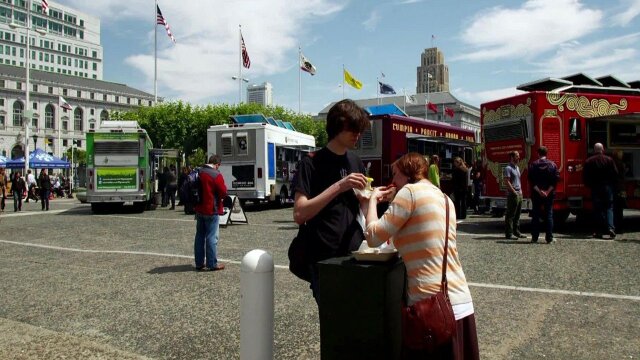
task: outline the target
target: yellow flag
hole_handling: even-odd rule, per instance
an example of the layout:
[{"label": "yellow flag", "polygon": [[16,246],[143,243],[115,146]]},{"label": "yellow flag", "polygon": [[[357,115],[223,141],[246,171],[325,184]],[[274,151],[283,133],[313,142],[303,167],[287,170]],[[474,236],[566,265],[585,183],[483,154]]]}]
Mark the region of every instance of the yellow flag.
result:
[{"label": "yellow flag", "polygon": [[362,83],[358,80],[353,77],[345,68],[344,71],[344,81],[353,87],[359,90],[360,89],[362,88]]}]

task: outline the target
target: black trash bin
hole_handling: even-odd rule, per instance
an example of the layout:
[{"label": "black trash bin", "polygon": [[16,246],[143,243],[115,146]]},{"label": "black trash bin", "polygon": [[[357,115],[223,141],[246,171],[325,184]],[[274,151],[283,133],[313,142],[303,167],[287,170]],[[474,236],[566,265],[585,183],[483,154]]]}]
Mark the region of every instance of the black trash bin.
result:
[{"label": "black trash bin", "polygon": [[398,258],[387,262],[358,262],[351,257],[329,259],[318,263],[320,294],[319,305],[320,321],[321,359],[385,359],[401,359],[401,309],[403,297],[405,273],[404,263]]}]

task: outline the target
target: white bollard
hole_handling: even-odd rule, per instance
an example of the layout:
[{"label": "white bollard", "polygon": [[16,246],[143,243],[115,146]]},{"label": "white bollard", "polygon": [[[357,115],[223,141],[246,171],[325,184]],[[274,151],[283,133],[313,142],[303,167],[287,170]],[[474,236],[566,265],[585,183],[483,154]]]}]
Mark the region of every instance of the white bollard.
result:
[{"label": "white bollard", "polygon": [[273,359],[274,319],[274,264],[272,256],[263,250],[256,249],[249,252],[242,258],[240,284],[241,288],[240,331],[240,360]]}]

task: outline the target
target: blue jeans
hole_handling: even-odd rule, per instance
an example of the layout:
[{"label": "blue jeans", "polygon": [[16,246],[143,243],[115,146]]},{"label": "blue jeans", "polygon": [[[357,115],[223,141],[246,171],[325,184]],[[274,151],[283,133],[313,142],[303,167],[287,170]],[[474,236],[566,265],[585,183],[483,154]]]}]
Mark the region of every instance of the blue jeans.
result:
[{"label": "blue jeans", "polygon": [[219,237],[219,215],[208,216],[196,213],[196,233],[194,243],[195,266],[198,267],[205,265],[205,247],[206,249],[206,266],[213,269],[217,264],[217,245]]},{"label": "blue jeans", "polygon": [[605,186],[601,188],[592,188],[592,199],[593,203],[595,220],[593,225],[596,226],[595,233],[599,235],[615,229],[613,221],[613,192],[611,186]]},{"label": "blue jeans", "polygon": [[546,220],[545,239],[549,242],[553,237],[553,202],[555,194],[551,193],[545,199],[536,192],[532,190],[532,240],[536,241],[538,239],[540,232],[540,218],[542,217]]}]

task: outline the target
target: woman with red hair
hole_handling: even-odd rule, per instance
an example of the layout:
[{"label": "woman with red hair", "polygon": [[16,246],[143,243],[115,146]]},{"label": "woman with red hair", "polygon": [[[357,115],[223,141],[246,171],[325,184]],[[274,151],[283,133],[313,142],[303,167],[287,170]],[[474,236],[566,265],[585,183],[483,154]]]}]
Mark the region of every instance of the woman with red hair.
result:
[{"label": "woman with red hair", "polygon": [[[394,185],[398,189],[386,212],[378,220],[376,210],[377,202],[393,195],[393,190],[381,187],[374,189],[369,199],[360,199],[362,207],[366,210],[366,227],[365,236],[369,246],[376,247],[389,240],[393,242],[404,262],[407,270],[407,297],[409,306],[440,291],[446,229],[448,225],[448,265],[446,271],[448,282],[448,293],[457,323],[457,332],[450,343],[445,344],[433,353],[408,354],[410,358],[459,359],[479,359],[476,328],[472,298],[458,254],[456,238],[456,218],[455,209],[450,199],[428,180],[428,163],[420,153],[408,153],[392,164]],[[449,222],[446,221],[446,205],[445,201],[449,202]]]}]

